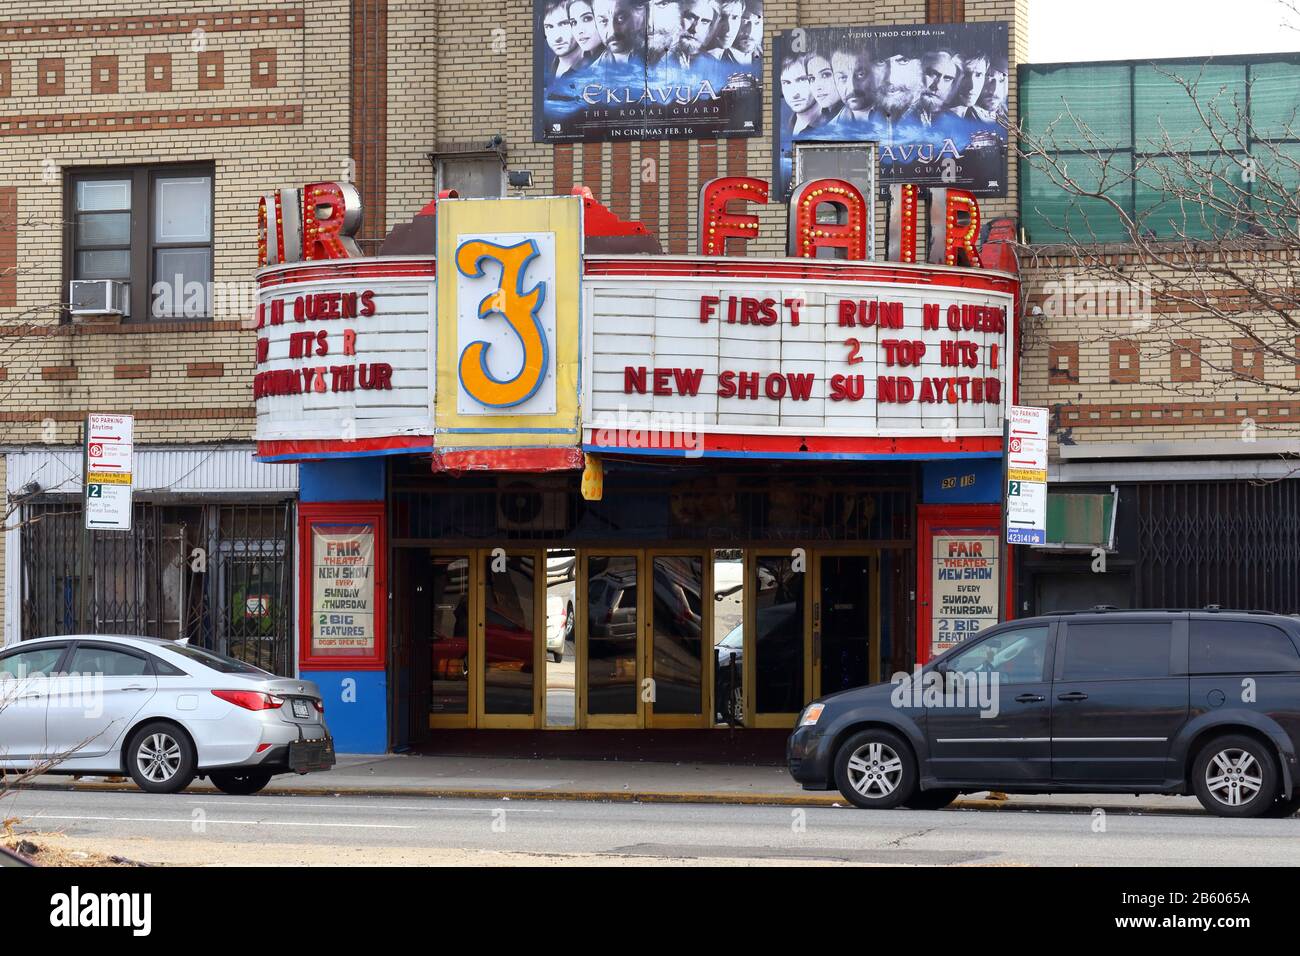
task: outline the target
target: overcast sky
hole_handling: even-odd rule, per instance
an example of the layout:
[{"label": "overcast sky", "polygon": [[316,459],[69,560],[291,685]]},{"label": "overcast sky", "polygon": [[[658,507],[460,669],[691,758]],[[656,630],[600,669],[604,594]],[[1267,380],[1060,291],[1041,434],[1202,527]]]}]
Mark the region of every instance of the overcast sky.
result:
[{"label": "overcast sky", "polygon": [[1300,4],[1291,0],[1029,0],[1029,62],[1047,63],[1278,52],[1300,52]]}]

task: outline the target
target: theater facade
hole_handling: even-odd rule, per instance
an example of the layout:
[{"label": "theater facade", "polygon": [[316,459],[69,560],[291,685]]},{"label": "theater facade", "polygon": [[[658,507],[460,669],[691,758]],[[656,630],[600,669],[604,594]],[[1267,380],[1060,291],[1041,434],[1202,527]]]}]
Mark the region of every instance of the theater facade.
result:
[{"label": "theater facade", "polygon": [[368,753],[433,744],[457,731],[573,732],[599,746],[599,731],[789,729],[808,700],[904,671],[1004,616],[1009,561],[999,548],[1004,415],[1015,398],[1019,288],[969,193],[896,187],[889,192],[895,262],[870,259],[868,202],[846,179],[804,182],[789,202],[788,255],[780,258],[725,256],[726,238],[753,238],[759,219],[739,210],[768,200],[765,181],[734,176],[701,188],[697,255],[667,255],[638,223],[620,220],[585,189],[550,198],[461,200],[448,191],[388,236],[377,256],[361,256],[351,239],[360,209],[348,184],[320,183],[269,193],[262,200],[255,392],[259,459],[298,463],[298,673],[322,684],[340,750]]}]

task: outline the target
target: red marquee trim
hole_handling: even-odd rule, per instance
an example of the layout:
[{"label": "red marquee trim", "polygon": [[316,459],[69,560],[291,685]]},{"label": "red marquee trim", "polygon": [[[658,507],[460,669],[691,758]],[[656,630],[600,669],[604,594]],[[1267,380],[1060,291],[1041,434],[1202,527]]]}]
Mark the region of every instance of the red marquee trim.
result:
[{"label": "red marquee trim", "polygon": [[[584,259],[584,278],[688,277],[748,280],[758,278],[799,281],[874,282],[1018,294],[1019,280],[1009,273],[953,267],[836,260],[763,259],[744,257],[638,256],[589,256]],[[287,264],[262,270],[257,277],[261,289],[296,283],[352,278],[357,279],[436,277],[436,263],[432,257],[409,256]]]},{"label": "red marquee trim", "polygon": [[453,448],[435,449],[433,456],[433,470],[454,472],[483,470],[521,472],[538,472],[579,470],[584,467],[585,460],[583,452],[578,448],[570,446],[546,448],[501,448],[459,449]]},{"label": "red marquee trim", "polygon": [[405,435],[399,436],[357,439],[349,441],[338,439],[324,439],[312,440],[304,439],[261,441],[257,442],[257,458],[265,460],[271,460],[283,458],[308,459],[315,457],[361,457],[375,454],[429,451],[432,445],[432,436]]}]

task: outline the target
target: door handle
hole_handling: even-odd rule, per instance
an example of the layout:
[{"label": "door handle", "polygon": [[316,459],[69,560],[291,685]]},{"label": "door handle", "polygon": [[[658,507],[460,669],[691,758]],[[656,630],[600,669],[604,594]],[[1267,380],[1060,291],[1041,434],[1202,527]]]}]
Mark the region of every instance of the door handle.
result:
[{"label": "door handle", "polygon": [[1034,694],[1026,693],[1020,695],[1015,698],[1015,701],[1019,703],[1031,703],[1042,702],[1045,700],[1045,696]]},{"label": "door handle", "polygon": [[1085,693],[1077,691],[1059,695],[1058,696],[1057,700],[1070,702],[1081,701],[1088,699],[1088,695]]},{"label": "door handle", "polygon": [[148,689],[147,687],[139,685],[133,685],[122,688],[125,691],[144,691]]}]

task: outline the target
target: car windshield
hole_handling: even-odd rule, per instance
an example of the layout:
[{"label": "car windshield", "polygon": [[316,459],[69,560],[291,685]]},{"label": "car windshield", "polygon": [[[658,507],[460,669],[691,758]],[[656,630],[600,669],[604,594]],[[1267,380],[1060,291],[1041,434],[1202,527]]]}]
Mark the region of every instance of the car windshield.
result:
[{"label": "car windshield", "polygon": [[222,673],[274,676],[268,672],[247,663],[231,657],[187,645],[174,644],[166,646],[168,650]]}]

